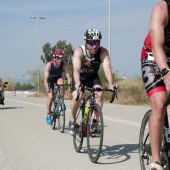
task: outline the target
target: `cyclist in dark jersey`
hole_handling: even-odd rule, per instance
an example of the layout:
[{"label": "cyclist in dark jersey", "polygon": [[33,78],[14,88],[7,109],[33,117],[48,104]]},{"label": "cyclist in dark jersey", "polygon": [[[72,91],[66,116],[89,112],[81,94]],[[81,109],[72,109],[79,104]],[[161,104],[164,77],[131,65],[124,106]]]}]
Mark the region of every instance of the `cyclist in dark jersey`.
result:
[{"label": "cyclist in dark jersey", "polygon": [[[62,74],[63,70],[65,72],[68,82],[69,85],[71,80],[70,78],[69,69],[67,63],[63,62],[63,60],[64,54],[60,51],[55,51],[53,55],[53,60],[47,63],[44,74],[44,82],[46,89],[46,90],[48,97],[46,105],[47,105],[47,112],[46,121],[49,125],[50,124],[52,123],[50,113],[51,111],[52,101],[54,93],[54,83],[59,84],[64,84],[64,80]],[[63,98],[64,100],[64,86],[61,86],[61,95]]]},{"label": "cyclist in dark jersey", "polygon": [[0,84],[0,89],[1,97],[0,104],[4,105],[4,98],[5,100],[4,94],[4,90],[6,87],[7,82],[3,82],[3,80]]},{"label": "cyclist in dark jersey", "polygon": [[[107,79],[108,80],[109,88],[114,90],[113,78],[112,77],[111,65],[108,51],[104,48],[100,46],[100,41],[102,37],[101,32],[95,29],[88,29],[85,33],[84,35],[85,45],[82,45],[75,49],[72,61],[73,63],[73,75],[71,84],[73,93],[72,91],[71,112],[71,118],[69,122],[69,133],[74,136],[75,131],[74,127],[75,123],[75,118],[77,110],[81,100],[82,94],[80,94],[80,97],[78,101],[75,101],[77,94],[78,89],[79,91],[80,84],[84,84],[88,86],[89,87],[98,87],[102,88],[102,85],[98,75],[98,71],[101,64],[102,63],[103,64],[103,68]],[[99,92],[97,97],[96,100],[98,104],[102,107],[103,103],[103,99],[102,92]]]},{"label": "cyclist in dark jersey", "polygon": [[150,27],[149,32],[146,38],[145,37],[144,45],[142,49],[141,58],[141,67],[143,80],[145,88],[151,103],[152,111],[149,122],[149,131],[151,140],[152,158],[152,163],[148,167],[148,169],[158,170],[162,170],[160,154],[162,138],[162,134],[164,126],[164,118],[166,110],[163,105],[167,98],[167,90],[170,91],[170,68],[169,70],[170,64],[170,0],[162,0],[153,7],[150,20]]}]

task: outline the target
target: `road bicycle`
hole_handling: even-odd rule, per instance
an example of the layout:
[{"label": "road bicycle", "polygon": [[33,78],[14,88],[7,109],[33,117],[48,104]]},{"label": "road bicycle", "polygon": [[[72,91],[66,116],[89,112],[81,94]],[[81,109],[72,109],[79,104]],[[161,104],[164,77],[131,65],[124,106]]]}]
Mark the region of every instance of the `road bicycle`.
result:
[{"label": "road bicycle", "polygon": [[[81,103],[76,114],[75,134],[74,136],[73,134],[73,141],[74,147],[76,152],[80,152],[82,148],[83,142],[84,137],[87,137],[87,145],[88,155],[91,161],[91,162],[96,163],[99,159],[102,148],[103,143],[104,127],[103,116],[101,107],[96,103],[97,92],[102,91],[108,91],[112,92],[112,97],[110,103],[112,103],[116,95],[117,98],[117,91],[116,87],[114,91],[110,89],[92,88],[85,88],[84,84],[81,88],[82,94],[82,98]],[[88,96],[86,98],[85,93],[86,90],[90,92]],[[78,100],[80,94],[79,90],[76,100]],[[88,107],[86,106],[87,102],[88,101],[89,101],[89,103]]]},{"label": "road bicycle", "polygon": [[58,85],[60,84],[55,84],[54,86],[54,90],[53,105],[53,109],[51,113],[52,126],[51,124],[51,126],[54,131],[56,128],[56,119],[58,122],[58,128],[62,134],[63,132],[64,134],[65,124],[65,115],[66,107],[63,100],[62,96],[60,94],[60,86],[67,86],[70,84],[66,84]]},{"label": "road bicycle", "polygon": [[[146,170],[146,166],[152,163],[152,157],[151,146],[150,141],[148,124],[151,112],[151,110],[148,110],[144,116],[144,118],[143,118],[140,130],[139,141],[139,153],[141,170]],[[163,139],[161,148],[161,152],[160,152],[163,168],[165,170],[169,170],[170,168],[170,132],[168,116],[168,113],[167,110],[165,115],[164,122],[164,126]],[[170,103],[170,93],[169,95],[166,102],[164,103],[164,107],[167,107]]]}]

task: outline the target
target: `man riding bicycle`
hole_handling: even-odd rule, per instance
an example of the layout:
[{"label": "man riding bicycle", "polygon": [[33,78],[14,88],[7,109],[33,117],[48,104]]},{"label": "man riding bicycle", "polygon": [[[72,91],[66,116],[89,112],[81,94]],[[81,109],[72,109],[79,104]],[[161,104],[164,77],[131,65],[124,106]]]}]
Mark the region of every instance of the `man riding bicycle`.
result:
[{"label": "man riding bicycle", "polygon": [[2,81],[0,84],[0,89],[1,97],[0,104],[4,105],[4,98],[5,100],[4,93],[4,88],[6,88],[7,81],[6,83]]},{"label": "man riding bicycle", "polygon": [[[95,29],[88,29],[85,33],[84,35],[85,45],[82,45],[75,49],[72,61],[73,65],[73,75],[71,84],[72,90],[71,112],[71,117],[69,123],[69,133],[72,135],[76,134],[75,133],[75,118],[82,96],[82,92],[77,102],[75,100],[81,84],[85,84],[88,86],[86,87],[102,88],[102,84],[99,78],[98,73],[99,68],[102,62],[103,66],[103,67],[107,80],[108,80],[109,88],[114,90],[113,78],[112,77],[111,64],[108,51],[103,47],[100,46],[100,41],[102,38],[101,32],[99,30]],[[101,91],[97,93],[98,97],[97,96],[96,101],[102,108],[103,102],[103,98],[102,91]]]},{"label": "man riding bicycle", "polygon": [[148,169],[157,170],[163,170],[160,154],[161,150],[161,145],[163,136],[164,124],[164,119],[167,108],[163,107],[163,105],[167,98],[167,90],[170,90],[170,50],[170,0],[161,0],[153,7],[150,20],[150,27],[149,32],[146,38],[145,37],[144,45],[142,49],[141,58],[141,63],[142,75],[145,88],[151,103],[152,112],[149,121],[149,132],[151,144],[152,156],[152,163],[148,167]]},{"label": "man riding bicycle", "polygon": [[[62,74],[63,70],[64,71],[68,81],[68,83],[69,85],[71,80],[69,72],[68,64],[63,61],[64,53],[63,53],[60,51],[55,51],[53,54],[53,60],[47,63],[44,74],[44,82],[46,89],[46,90],[48,97],[46,105],[47,109],[47,113],[46,120],[47,124],[51,125],[52,123],[51,117],[50,115],[51,111],[52,101],[54,94],[54,83],[63,85],[64,84],[64,80]],[[61,86],[61,95],[64,100],[64,86]],[[70,89],[69,90],[70,92]]]}]

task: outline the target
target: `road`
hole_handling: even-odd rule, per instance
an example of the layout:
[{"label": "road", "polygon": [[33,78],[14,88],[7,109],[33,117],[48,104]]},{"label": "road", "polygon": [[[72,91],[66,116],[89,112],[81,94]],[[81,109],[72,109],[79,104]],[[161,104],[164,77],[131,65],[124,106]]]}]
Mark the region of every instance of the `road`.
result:
[{"label": "road", "polygon": [[70,115],[70,101],[65,101],[67,109],[66,115],[66,126],[65,133],[61,134],[58,130],[52,130],[51,126],[47,125],[45,120],[46,106],[45,108],[46,99],[22,96],[18,96],[6,95],[5,104],[4,106],[0,105],[0,170],[78,170],[122,170],[124,169],[129,170],[140,170],[138,151],[138,142],[140,125],[144,114],[150,107],[138,106],[129,106],[114,104],[104,104],[103,108],[104,120],[104,140],[102,152],[97,164],[91,163],[88,157],[86,145],[87,145],[86,140],[84,141],[82,153],[76,153],[73,146],[72,137],[69,135],[67,127]]}]

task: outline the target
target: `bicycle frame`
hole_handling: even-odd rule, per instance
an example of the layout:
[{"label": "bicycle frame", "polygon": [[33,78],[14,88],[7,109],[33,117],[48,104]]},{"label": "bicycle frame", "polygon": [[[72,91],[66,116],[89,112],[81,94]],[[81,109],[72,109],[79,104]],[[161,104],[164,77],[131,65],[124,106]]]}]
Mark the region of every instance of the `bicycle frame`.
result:
[{"label": "bicycle frame", "polygon": [[66,84],[60,85],[54,84],[56,85],[54,90],[53,103],[54,106],[53,111],[51,117],[52,115],[52,129],[55,129],[56,119],[58,120],[58,126],[61,133],[63,133],[65,128],[65,112],[66,108],[64,102],[64,101],[60,93],[61,89],[60,90],[60,86],[64,86],[69,84]]},{"label": "bicycle frame", "polygon": [[[87,148],[89,157],[91,161],[91,162],[96,163],[99,159],[102,148],[103,142],[103,135],[104,131],[103,118],[102,110],[100,106],[96,103],[96,99],[97,91],[109,91],[113,92],[113,95],[111,101],[113,101],[115,96],[117,97],[116,92],[116,88],[114,92],[110,89],[92,88],[85,88],[85,85],[81,87],[82,94],[82,98],[81,103],[77,112],[76,118],[76,122],[80,123],[76,123],[75,126],[75,135],[73,135],[73,141],[76,152],[80,152],[83,142],[83,138],[87,136]],[[86,104],[89,99],[89,109],[86,120],[84,120],[84,113],[86,105]],[[85,93],[85,89],[86,90],[90,91],[90,94],[86,97]],[[76,99],[77,101],[80,95],[80,91],[78,91],[78,94]],[[97,142],[98,140],[97,144],[93,144]],[[81,113],[81,118],[80,116]]]},{"label": "bicycle frame", "polygon": [[53,97],[54,103],[57,105],[53,107],[55,107],[55,113],[57,117],[58,113],[59,103],[61,97],[60,92],[60,88],[58,85],[54,90],[54,99]]}]

